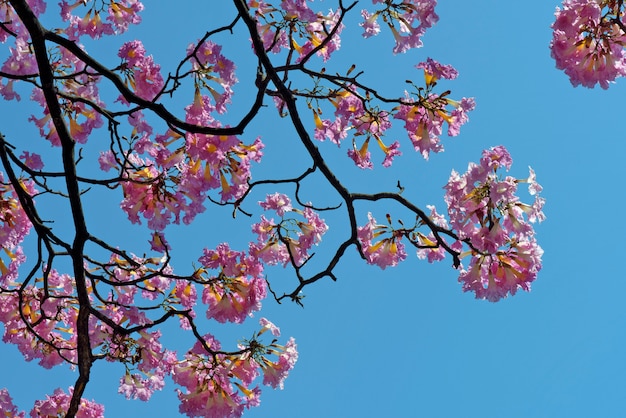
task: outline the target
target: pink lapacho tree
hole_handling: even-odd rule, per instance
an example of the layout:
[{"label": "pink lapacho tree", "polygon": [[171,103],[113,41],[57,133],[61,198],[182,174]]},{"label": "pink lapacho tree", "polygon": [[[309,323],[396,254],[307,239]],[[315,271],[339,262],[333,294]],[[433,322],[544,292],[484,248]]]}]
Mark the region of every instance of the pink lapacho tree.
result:
[{"label": "pink lapacho tree", "polygon": [[[26,93],[38,110],[24,118],[52,148],[42,154],[19,138],[0,136],[1,181],[0,186],[0,320],[4,329],[3,342],[16,345],[27,361],[37,360],[46,369],[69,363],[79,374],[70,390],[59,389],[35,403],[30,416],[98,417],[104,415],[104,407],[83,397],[95,361],[116,362],[125,365],[118,391],[126,397],[146,401],[170,379],[176,384],[181,413],[194,417],[240,417],[245,409],[259,405],[262,385],[280,389],[299,356],[294,338],[282,338],[278,327],[262,316],[252,337],[227,350],[207,329],[211,322],[241,324],[259,310],[269,293],[279,302],[289,300],[302,304],[302,289],[324,278],[336,279],[335,268],[350,248],[366,262],[386,269],[406,260],[411,249],[417,257],[432,262],[450,259],[464,290],[493,302],[529,288],[541,268],[542,250],[536,241],[533,224],[544,219],[541,189],[532,170],[516,178],[508,174],[513,160],[503,145],[490,148],[462,174],[453,171],[445,187],[446,211],[419,207],[403,196],[399,181],[397,192],[356,192],[349,189],[323,156],[321,141],[346,148],[346,164],[369,170],[382,161],[382,171],[411,148],[424,158],[443,151],[442,136],[457,136],[475,106],[473,98],[456,97],[439,86],[458,77],[456,69],[428,57],[415,65],[423,81],[391,98],[361,80],[363,72],[352,67],[328,72],[345,30],[358,30],[365,39],[389,30],[397,54],[422,46],[422,35],[438,21],[434,0],[373,1],[360,11],[360,27],[348,27],[349,16],[358,15],[357,2],[338,1],[330,12],[314,10],[313,0],[231,1],[233,21],[223,26],[214,21],[168,64],[158,63],[141,41],[124,38],[130,27],[141,24],[144,5],[136,0],[80,0],[52,5],[40,0],[0,0],[0,40],[5,47],[0,76],[0,93],[5,101],[20,100]],[[228,242],[199,249],[193,267],[174,267],[177,244],[169,239],[172,225],[192,225],[206,210],[229,207],[242,223],[251,217],[251,241],[242,248]],[[256,136],[251,126],[268,105],[276,118],[289,121],[297,139],[283,146],[303,149],[307,156],[298,176],[278,179],[253,177],[255,167],[263,165],[265,148],[275,139]],[[576,18],[567,14],[581,2],[568,2],[555,25],[554,49],[558,65],[586,86],[591,82],[576,46],[563,45],[577,34],[609,49],[617,37],[588,23],[597,18],[596,8]],[[88,197],[96,193],[116,201],[130,223],[144,226],[149,255],[102,238],[102,225],[115,220],[94,222],[86,206]],[[238,83],[236,61],[217,40],[227,36],[244,38],[256,63],[256,78],[247,81],[247,106],[235,123],[226,123]],[[313,257],[329,230],[324,213],[341,212],[347,229],[323,263]],[[412,215],[410,224],[389,213],[381,224],[370,211],[358,211],[357,204],[392,202]],[[313,176],[328,185],[339,204],[328,207],[301,196]],[[270,267],[284,266],[296,277],[296,284],[282,294],[272,290]],[[194,341],[184,353],[168,348],[166,323],[172,322]],[[90,46],[106,37],[120,37],[122,45],[104,61],[90,54]],[[62,228],[41,214],[52,198],[66,209]],[[21,416],[5,388],[0,391],[0,410],[11,416]],[[622,73],[617,52],[612,67],[597,76],[609,81]],[[523,202],[517,188],[526,185],[531,202]],[[389,139],[393,127],[404,132],[400,139]],[[250,202],[258,191],[264,196],[259,202]],[[294,193],[283,193],[283,186],[293,187]],[[186,104],[177,108],[173,96]]]}]

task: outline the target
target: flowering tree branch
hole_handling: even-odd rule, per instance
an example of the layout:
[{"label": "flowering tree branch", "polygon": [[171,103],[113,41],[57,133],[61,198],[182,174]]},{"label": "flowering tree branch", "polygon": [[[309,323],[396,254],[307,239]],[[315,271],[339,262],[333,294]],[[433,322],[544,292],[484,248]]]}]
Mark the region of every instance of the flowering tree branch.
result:
[{"label": "flowering tree branch", "polygon": [[[268,290],[279,303],[287,298],[302,305],[302,289],[322,279],[338,280],[335,270],[352,246],[365,262],[386,269],[407,259],[406,242],[415,249],[417,256],[435,262],[450,256],[464,290],[473,292],[477,298],[495,301],[529,288],[541,267],[541,249],[535,240],[533,223],[543,220],[541,190],[533,171],[519,179],[506,174],[513,161],[504,146],[485,150],[479,163],[470,163],[466,174],[453,171],[445,188],[446,216],[430,205],[424,209],[407,199],[398,181],[398,192],[350,191],[341,172],[330,168],[321,143],[327,140],[341,147],[348,141],[346,162],[361,169],[374,169],[372,154],[381,156],[387,168],[401,155],[399,140],[390,144],[386,134],[393,126],[405,133],[407,145],[426,158],[443,150],[442,135],[457,136],[475,105],[472,98],[453,99],[451,90],[440,91],[439,81],[457,78],[456,69],[429,58],[415,66],[424,75],[424,85],[408,80],[410,90],[389,98],[360,79],[364,71],[353,66],[341,73],[326,71],[326,65],[340,46],[348,15],[356,10],[356,1],[327,12],[312,11],[307,1],[283,0],[274,2],[233,0],[234,16],[228,24],[206,31],[184,51],[167,76],[139,39],[124,42],[118,51],[119,64],[110,68],[92,56],[79,42],[85,37],[121,36],[130,25],[140,24],[143,6],[138,0],[60,2],[61,28],[44,28],[40,19],[47,7],[43,0],[12,0],[0,3],[0,13],[7,18],[0,25],[0,42],[10,44],[0,71],[0,94],[6,100],[18,100],[26,88],[42,112],[28,118],[55,150],[41,156],[13,138],[0,137],[0,246],[0,316],[7,342],[15,344],[27,360],[37,359],[46,369],[63,364],[78,365],[78,376],[68,392],[58,389],[45,400],[37,401],[30,414],[103,415],[103,406],[83,398],[95,361],[117,362],[125,367],[118,392],[145,401],[171,377],[177,386],[181,412],[189,416],[236,417],[260,403],[258,377],[267,386],[280,388],[299,356],[294,339],[279,344],[280,329],[263,317],[258,331],[229,351],[212,335],[202,330],[210,325],[197,315],[203,312],[207,320],[240,324],[259,310]],[[251,225],[253,239],[243,251],[226,242],[204,250],[187,274],[174,271],[175,247],[168,242],[170,224],[191,224],[207,207],[233,205],[233,216],[243,212],[249,220],[259,212],[248,208],[253,192],[270,190],[258,204],[263,212]],[[289,121],[309,159],[295,176],[252,179],[255,165],[261,163],[265,144],[260,137],[247,143],[238,137],[250,134],[251,122],[265,113],[268,100],[275,104],[277,117]],[[381,20],[394,37],[394,54],[420,47],[422,34],[436,22],[435,0],[373,1],[373,9],[361,9],[363,37],[378,35]],[[91,221],[87,197],[95,192],[114,197],[132,224],[146,224],[151,253],[142,255],[104,239],[98,224]],[[233,103],[236,67],[215,41],[217,34],[249,38],[258,67],[240,118],[231,126],[220,122]],[[325,261],[313,256],[330,229],[321,214],[340,216],[348,229]],[[388,212],[385,223],[378,223],[371,212],[361,213],[358,203],[392,202],[416,220],[408,224]],[[191,347],[182,355],[168,349],[162,325],[176,320],[191,337]],[[46,197],[69,206],[69,231],[50,223],[40,212],[47,204]],[[311,178],[327,184],[339,200],[328,206],[315,193],[312,202],[302,198]],[[271,267],[289,267],[297,282],[283,293],[272,289]],[[23,243],[30,231],[35,232],[36,248],[27,265]],[[1,390],[0,407],[19,415],[5,390]],[[534,202],[526,205],[517,194],[520,184],[526,184]],[[278,192],[279,186],[291,184],[296,189],[292,197]],[[182,96],[187,104],[181,112],[173,98]],[[96,159],[85,151],[94,149],[100,152]],[[47,163],[61,168],[43,170]],[[107,144],[97,141],[108,134]]]}]

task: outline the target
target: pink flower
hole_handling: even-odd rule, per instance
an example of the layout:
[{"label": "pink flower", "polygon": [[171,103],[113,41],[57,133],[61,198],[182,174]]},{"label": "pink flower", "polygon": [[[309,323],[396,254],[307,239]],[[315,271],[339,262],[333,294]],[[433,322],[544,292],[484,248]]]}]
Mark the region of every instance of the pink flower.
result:
[{"label": "pink flower", "polygon": [[366,10],[361,10],[361,16],[363,17],[364,21],[358,25],[363,28],[364,31],[362,35],[365,38],[367,38],[378,35],[380,32],[380,27],[377,21],[378,15],[377,13],[371,14]]},{"label": "pink flower", "polygon": [[124,33],[128,28],[129,24],[137,24],[141,23],[141,18],[139,14],[144,8],[143,4],[137,0],[124,0],[120,1],[112,1],[109,6],[107,19],[115,29],[116,33]]},{"label": "pink flower", "polygon": [[10,56],[4,63],[1,68],[2,71],[13,75],[30,75],[39,73],[34,53],[29,46],[29,40],[25,38],[19,37],[15,39],[15,48],[9,48]]},{"label": "pink flower", "polygon": [[123,70],[128,73],[127,82],[135,91],[138,96],[147,100],[155,100],[164,85],[164,81],[160,72],[160,65],[154,63],[152,56],[145,56],[146,52],[142,42],[136,41],[127,42],[120,47],[118,55],[124,62]]},{"label": "pink flower", "polygon": [[61,10],[61,16],[64,21],[69,21],[69,25],[65,30],[65,32],[71,40],[77,40],[83,35],[88,35],[93,39],[97,39],[104,35],[112,35],[114,32],[113,27],[108,23],[104,23],[101,18],[100,12],[96,10],[92,15],[92,10],[90,10],[82,17],[77,16],[72,14],[72,11],[81,5],[85,5],[83,1],[78,1],[72,5],[70,5],[64,0],[60,2]]},{"label": "pink flower", "polygon": [[[186,353],[184,359],[174,364],[172,377],[174,382],[182,386],[185,390],[177,390],[180,403],[179,411],[190,417],[225,418],[240,418],[245,408],[258,405],[260,390],[246,388],[238,383],[235,388],[231,380],[234,376],[241,376],[244,384],[255,378],[258,372],[251,369],[257,364],[248,358],[249,364],[245,364],[235,361],[232,357],[219,354],[212,356],[208,353],[200,342],[196,342],[192,348]],[[210,334],[205,334],[203,339],[208,347],[214,351],[218,351],[221,347],[218,341]]]},{"label": "pink flower", "polygon": [[[192,44],[188,46],[187,52],[191,57],[192,68],[195,72],[197,80],[205,80],[205,82],[217,82],[222,87],[223,91],[221,94],[208,85],[207,86],[216,102],[216,110],[220,113],[226,112],[226,104],[230,103],[232,94],[232,88],[238,81],[235,75],[235,71],[236,67],[232,61],[224,57],[221,52],[221,46],[209,41],[205,41],[199,45]],[[196,81],[197,87],[200,83]]]},{"label": "pink flower", "polygon": [[496,301],[521,289],[528,290],[537,273],[541,268],[541,249],[536,243],[531,223],[544,219],[542,209],[544,200],[536,195],[535,204],[529,205],[521,202],[517,194],[517,184],[528,180],[499,175],[498,170],[511,168],[512,162],[510,155],[504,147],[499,146],[483,152],[480,165],[471,163],[463,176],[453,172],[447,185],[445,198],[452,227],[460,238],[471,244],[472,254],[469,269],[463,269],[459,277],[465,291],[472,291],[476,293],[476,297]]},{"label": "pink flower", "polygon": [[416,151],[421,153],[424,158],[428,159],[431,152],[437,153],[443,151],[443,147],[440,142],[439,137],[442,132],[442,127],[444,120],[441,114],[430,111],[426,108],[419,105],[401,105],[397,113],[394,114],[394,118],[404,120],[406,130]]},{"label": "pink flower", "polygon": [[202,300],[208,307],[206,314],[207,318],[212,318],[220,322],[228,322],[242,323],[252,312],[261,309],[261,302],[266,296],[266,283],[261,274],[263,269],[258,263],[255,258],[246,256],[243,252],[232,251],[227,244],[221,244],[214,250],[204,249],[204,255],[197,260],[207,268],[219,270],[217,274],[206,279],[202,295]]},{"label": "pink flower", "polygon": [[89,35],[92,39],[97,39],[104,35],[119,34],[125,32],[128,28],[129,24],[137,24],[141,22],[141,17],[137,14],[143,10],[143,4],[136,0],[119,0],[110,2],[106,19],[107,23],[103,21],[99,10],[90,7],[83,16],[78,16],[71,13],[81,6],[87,6],[87,3],[82,0],[77,0],[74,4],[69,4],[64,0],[60,3],[61,11],[61,16],[64,21],[69,21],[69,26],[64,30],[70,39],[77,40],[83,35]]},{"label": "pink flower", "polygon": [[[308,41],[301,47],[296,49],[300,55],[298,62],[309,55],[313,50],[326,41],[326,44],[315,53],[325,61],[329,60],[331,55],[340,48],[341,42],[340,35],[345,25],[338,23],[341,15],[338,10],[335,12],[331,11],[325,16],[319,14],[314,21],[310,21],[305,27],[309,37]],[[327,40],[330,32],[338,25],[331,39]]]},{"label": "pink flower", "polygon": [[536,279],[537,274],[541,268],[541,258],[543,251],[534,240],[525,240],[520,242],[508,251],[499,252],[493,256],[474,256],[471,261],[469,270],[462,270],[458,280],[463,284],[463,291],[473,291],[477,298],[495,302],[509,295],[513,295],[520,289],[529,291],[531,283]]},{"label": "pink flower", "polygon": [[18,412],[17,407],[13,404],[12,399],[7,390],[3,388],[4,389],[0,389],[0,410],[4,413],[6,417],[15,418],[24,418],[25,416],[24,412]]},{"label": "pink flower", "polygon": [[[371,213],[367,213],[369,221],[365,226],[357,228],[357,235],[364,255],[366,260],[369,264],[375,264],[384,269],[389,266],[395,266],[406,258],[406,253],[404,248],[404,244],[400,241],[402,237],[401,233],[393,230],[390,226],[381,225],[377,224]],[[389,234],[392,236],[373,242],[384,234]]]},{"label": "pink flower", "polygon": [[423,69],[426,77],[426,84],[432,84],[440,79],[446,79],[450,80],[454,79],[458,76],[458,72],[450,65],[444,65],[430,58],[427,58],[427,61],[419,63],[415,67],[418,69]]},{"label": "pink flower", "polygon": [[298,358],[297,346],[294,339],[291,337],[282,349],[277,362],[272,362],[265,358],[263,364],[261,364],[263,371],[263,384],[270,386],[274,389],[278,387],[283,390],[284,385],[284,381],[287,377],[290,370],[293,369]]},{"label": "pink flower", "polygon": [[316,13],[314,12],[308,7],[307,0],[281,0],[280,8],[286,13],[286,20],[297,19],[302,22],[312,22],[317,21],[318,17]]},{"label": "pink flower", "polygon": [[276,336],[280,336],[280,329],[270,321],[265,318],[261,318],[258,323],[262,326],[262,330],[258,333],[261,334],[266,331],[269,330],[271,331],[272,335]]},{"label": "pink flower", "polygon": [[[293,216],[285,218],[286,210],[283,214],[283,220],[278,224],[262,215],[260,222],[253,225],[253,232],[257,234],[257,243],[250,243],[250,254],[270,265],[277,264],[286,265],[291,262],[302,265],[309,257],[309,250],[320,242],[323,234],[327,231],[328,227],[315,211],[306,206],[303,211],[291,208],[289,213]],[[278,202],[285,202],[289,199],[283,195],[274,195],[271,199],[277,199]],[[297,220],[299,216],[305,217],[305,221]],[[267,203],[268,207],[279,204],[275,203]]]},{"label": "pink flower", "polygon": [[27,151],[23,151],[22,155],[20,155],[20,159],[24,160],[25,165],[34,170],[39,170],[43,169],[44,165],[41,159],[41,156],[35,153],[31,153]]},{"label": "pink flower", "polygon": [[[457,77],[457,71],[451,66],[441,64],[429,58],[426,62],[419,63],[416,68],[423,69],[426,85],[425,91],[418,90],[417,101],[406,92],[406,98],[400,106],[394,109],[396,111],[393,117],[404,121],[406,130],[416,151],[420,152],[426,160],[431,152],[437,153],[443,151],[443,147],[440,142],[444,122],[448,123],[448,136],[455,136],[459,134],[461,126],[469,120],[467,113],[475,108],[474,100],[470,98],[462,98],[460,102],[448,98],[446,93],[443,97],[432,92],[438,79],[453,79]],[[448,110],[450,106],[453,110]]]},{"label": "pink flower", "polygon": [[373,165],[371,161],[371,155],[368,149],[369,141],[368,137],[360,148],[357,148],[356,144],[357,143],[353,142],[353,147],[347,151],[348,155],[355,163],[359,168],[366,169],[372,169]]},{"label": "pink flower", "polygon": [[601,2],[594,0],[564,0],[563,9],[557,8],[555,15],[556,19],[552,26],[553,30],[553,38],[550,45],[552,57],[555,59],[557,68],[565,71],[574,86],[582,85],[590,88],[599,83],[601,87],[605,89],[618,77],[626,75],[626,55],[623,47],[626,37],[613,19],[620,15],[619,11],[612,9],[617,7],[614,2]]},{"label": "pink flower", "polygon": [[[73,391],[73,387],[69,387],[69,395],[64,393],[63,390],[56,388],[52,396],[47,395],[45,400],[38,400],[30,413],[31,418],[64,416],[67,411]],[[76,416],[78,418],[104,418],[104,406],[88,400],[81,398],[81,406]]]},{"label": "pink flower", "polygon": [[431,27],[438,21],[438,17],[435,12],[436,0],[403,0],[399,2],[389,2],[381,0],[373,0],[374,4],[380,3],[386,6],[382,9],[377,11],[371,15],[367,12],[362,12],[362,16],[366,19],[365,23],[360,25],[364,27],[368,36],[374,35],[378,33],[375,28],[375,17],[380,15],[389,27],[393,35],[396,42],[393,51],[395,53],[402,53],[407,51],[412,48],[417,48],[422,46],[421,37],[427,29]]},{"label": "pink flower", "polygon": [[381,148],[385,154],[385,158],[382,164],[384,167],[388,167],[392,165],[393,159],[394,157],[402,155],[401,151],[399,150],[400,144],[398,141],[393,142],[390,146],[385,146],[380,139],[376,137],[378,143]]},{"label": "pink flower", "polygon": [[293,210],[290,199],[286,195],[279,193],[274,193],[276,194],[266,196],[266,200],[258,203],[265,210],[272,210],[276,211],[277,215],[283,217],[286,212]]}]

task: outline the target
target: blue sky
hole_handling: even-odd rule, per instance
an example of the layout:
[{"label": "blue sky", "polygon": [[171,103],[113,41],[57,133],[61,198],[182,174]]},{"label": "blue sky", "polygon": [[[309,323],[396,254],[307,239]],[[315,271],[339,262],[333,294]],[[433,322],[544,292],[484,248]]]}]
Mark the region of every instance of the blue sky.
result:
[{"label": "blue sky", "polygon": [[[547,220],[538,227],[538,240],[544,251],[544,266],[531,291],[493,304],[463,293],[448,260],[434,266],[412,257],[396,268],[384,270],[365,265],[352,251],[337,268],[338,282],[323,281],[305,289],[305,308],[267,300],[261,313],[277,323],[285,336],[295,336],[301,356],[282,391],[264,390],[260,407],[245,413],[245,417],[486,417],[623,417],[626,400],[625,316],[622,303],[626,288],[621,266],[625,247],[621,208],[624,203],[625,146],[621,118],[626,80],[619,81],[608,90],[572,88],[566,76],[555,68],[548,47],[555,2],[533,0],[511,4],[481,0],[470,2],[441,1],[437,8],[441,21],[425,35],[423,48],[393,57],[390,35],[363,42],[358,28],[347,28],[337,60],[337,72],[357,62],[365,80],[390,96],[401,96],[407,77],[421,83],[421,73],[412,66],[429,56],[458,68],[460,78],[447,84],[455,98],[474,96],[478,105],[458,138],[444,138],[445,152],[425,161],[413,152],[400,129],[396,136],[403,142],[404,156],[391,168],[363,172],[352,167],[350,161],[330,143],[319,144],[341,179],[359,192],[392,191],[399,178],[406,187],[405,195],[422,207],[433,203],[443,212],[443,189],[451,170],[464,171],[469,161],[478,161],[482,149],[503,144],[513,155],[512,176],[525,177],[530,164],[544,188]],[[167,71],[167,62],[174,62],[186,45],[216,25],[213,19],[234,14],[224,1],[218,10],[202,2],[188,3],[181,12],[146,2],[145,23],[130,34],[143,37],[146,48]],[[27,409],[47,391],[72,384],[75,375],[60,368],[47,371],[23,362],[15,347],[0,345],[4,366],[0,387],[8,387],[20,409]],[[86,396],[105,404],[108,417],[132,417],[142,413],[165,417],[179,416],[172,383],[147,404],[126,400],[116,393],[121,369],[108,364],[96,366]],[[202,248],[232,238],[243,246],[250,238],[245,219],[229,220],[225,209],[206,212],[194,228],[173,227],[171,240],[183,271],[201,252]],[[259,167],[258,176],[295,174],[306,160],[287,121],[275,119],[269,108],[251,128],[249,139],[261,134],[267,144],[267,168]],[[146,230],[129,226],[123,215],[111,215],[118,201],[93,195],[90,216],[95,227],[119,221],[119,228],[102,231],[113,239],[139,246],[142,253],[145,239],[135,237]],[[246,102],[245,74],[252,74],[247,49],[225,37],[224,53],[241,66],[235,100]],[[242,327],[207,324],[207,330],[221,336],[225,345],[250,335],[254,320]],[[344,237],[340,217],[329,216],[328,246]],[[270,269],[267,276],[278,286],[296,282],[290,270]],[[396,206],[360,206],[362,224],[370,210],[381,219]],[[2,128],[8,139],[23,132],[35,138],[35,129],[17,124]],[[1,105],[3,114],[26,121],[21,107]],[[323,198],[323,185],[312,181],[308,192],[311,199]],[[103,57],[113,55],[114,48],[88,49]],[[323,9],[334,6],[334,2],[324,1]],[[322,246],[320,257],[330,250]]]}]

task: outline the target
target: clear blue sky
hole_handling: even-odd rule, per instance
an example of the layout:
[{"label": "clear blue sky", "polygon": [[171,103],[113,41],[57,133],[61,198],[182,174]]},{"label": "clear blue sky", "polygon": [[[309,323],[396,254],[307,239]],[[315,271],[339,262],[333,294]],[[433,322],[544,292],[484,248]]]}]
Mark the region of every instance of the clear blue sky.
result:
[{"label": "clear blue sky", "polygon": [[[494,304],[464,294],[448,261],[433,266],[411,257],[397,268],[383,271],[366,265],[351,253],[337,269],[338,282],[323,281],[306,289],[305,309],[289,304],[278,305],[267,299],[263,313],[297,341],[301,357],[282,391],[263,390],[262,406],[246,413],[245,417],[303,418],[386,417],[623,417],[626,413],[626,320],[623,301],[626,289],[622,268],[625,228],[620,219],[626,191],[624,186],[626,145],[621,121],[626,79],[606,90],[573,89],[565,75],[556,70],[548,48],[555,1],[504,2],[481,0],[469,2],[441,1],[437,8],[441,21],[425,35],[423,48],[395,58],[391,53],[392,41],[386,32],[379,40],[361,41],[359,28],[347,28],[338,60],[345,70],[353,61],[365,72],[364,78],[390,96],[401,95],[408,77],[421,83],[421,73],[412,67],[429,56],[457,67],[460,77],[447,85],[455,97],[474,96],[478,105],[458,138],[444,139],[445,153],[433,155],[428,163],[412,153],[402,131],[397,131],[405,152],[402,160],[390,170],[358,171],[330,144],[321,144],[342,180],[362,192],[391,191],[399,178],[417,205],[435,204],[444,211],[442,188],[453,168],[464,172],[469,161],[477,161],[483,148],[504,144],[514,157],[513,176],[524,177],[532,165],[545,192],[547,221],[538,227],[538,240],[544,250],[544,266],[532,290]],[[234,15],[224,1],[217,12],[206,2],[195,2],[183,11],[146,2],[145,25],[130,33],[143,36],[146,48],[168,71],[168,60],[174,65],[180,49],[216,25],[213,16]],[[126,400],[116,393],[121,369],[107,365],[96,365],[86,396],[105,404],[108,417],[178,417],[178,403],[171,383],[148,404]],[[33,401],[57,386],[67,388],[76,376],[60,368],[45,372],[31,364],[25,365],[14,346],[0,345],[4,365],[0,385],[8,388],[21,409],[30,409]],[[195,228],[174,228],[172,238],[182,271],[205,247],[228,239],[236,230],[240,244],[245,246],[247,225],[221,219],[227,211],[207,212]],[[286,120],[261,119],[249,136],[262,135],[268,145],[267,154],[271,175],[296,173],[299,162],[305,161]],[[254,320],[247,327],[214,327],[224,344],[249,336]],[[239,77],[244,82],[248,48],[224,46],[224,54],[242,62]],[[267,273],[274,284],[296,283],[289,270],[271,269]],[[370,209],[380,218],[397,208],[362,206],[361,224]],[[103,210],[92,212],[92,219],[102,219],[118,202],[106,200]],[[345,233],[338,219],[328,216],[332,231],[341,239]],[[128,239],[127,223],[119,223],[118,239]],[[245,100],[246,86],[240,86],[234,99]],[[16,123],[5,134],[17,134],[23,126]],[[13,120],[24,115],[12,115],[4,104],[2,112]],[[113,54],[116,49],[99,49],[97,55]],[[335,2],[326,1],[323,8],[333,7]],[[294,144],[294,153],[284,150]]]}]

